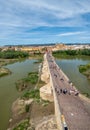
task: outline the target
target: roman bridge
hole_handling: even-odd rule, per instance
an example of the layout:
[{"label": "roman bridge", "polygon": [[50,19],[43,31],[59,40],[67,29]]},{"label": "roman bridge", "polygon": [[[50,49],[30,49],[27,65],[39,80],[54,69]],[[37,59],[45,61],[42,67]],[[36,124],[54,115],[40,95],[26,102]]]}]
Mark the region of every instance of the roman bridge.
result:
[{"label": "roman bridge", "polygon": [[83,102],[78,95],[78,90],[76,90],[76,89],[70,81],[69,79],[58,66],[55,61],[51,54],[52,53],[46,53],[44,56],[44,61],[42,70],[42,74],[41,79],[45,81],[47,84],[47,85],[41,88],[40,91],[40,95],[43,99],[53,101],[54,99],[55,115],[56,119],[58,128],[58,130],[90,130],[90,116],[88,112],[85,107]]}]

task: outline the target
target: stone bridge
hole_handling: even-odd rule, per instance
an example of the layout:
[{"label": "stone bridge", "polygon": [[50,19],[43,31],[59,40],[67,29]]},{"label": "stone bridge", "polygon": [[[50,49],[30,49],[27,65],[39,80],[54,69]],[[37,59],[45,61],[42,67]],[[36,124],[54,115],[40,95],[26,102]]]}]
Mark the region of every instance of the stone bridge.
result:
[{"label": "stone bridge", "polygon": [[50,53],[46,53],[44,56],[44,59],[42,71],[41,80],[45,81],[47,84],[44,86],[40,88],[40,96],[45,100],[54,101],[55,111],[55,115],[57,123],[58,129],[59,130],[90,130],[90,116],[85,106],[84,105],[83,101],[80,99],[78,90],[75,87],[70,81],[68,78],[58,66],[55,62],[55,61],[51,54]]}]

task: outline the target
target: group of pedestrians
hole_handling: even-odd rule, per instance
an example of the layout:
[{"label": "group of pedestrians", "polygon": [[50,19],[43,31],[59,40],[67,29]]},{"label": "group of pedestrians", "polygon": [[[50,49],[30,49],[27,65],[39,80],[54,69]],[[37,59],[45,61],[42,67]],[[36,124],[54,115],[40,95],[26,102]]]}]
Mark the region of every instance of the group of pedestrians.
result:
[{"label": "group of pedestrians", "polygon": [[69,92],[69,95],[73,95],[73,93],[76,97],[77,96],[79,95],[79,91],[75,89],[72,87],[71,88]]},{"label": "group of pedestrians", "polygon": [[78,96],[79,95],[79,91],[75,90],[70,90],[72,89],[68,90],[65,88],[61,89],[63,88],[58,89],[60,88],[55,87],[55,91],[56,91],[58,95],[63,94],[67,95],[66,94],[72,95],[75,94],[73,95]]},{"label": "group of pedestrians", "polygon": [[60,89],[56,87],[55,90],[58,94],[59,96],[61,93],[66,94],[67,93],[67,89],[61,89],[63,88]]}]

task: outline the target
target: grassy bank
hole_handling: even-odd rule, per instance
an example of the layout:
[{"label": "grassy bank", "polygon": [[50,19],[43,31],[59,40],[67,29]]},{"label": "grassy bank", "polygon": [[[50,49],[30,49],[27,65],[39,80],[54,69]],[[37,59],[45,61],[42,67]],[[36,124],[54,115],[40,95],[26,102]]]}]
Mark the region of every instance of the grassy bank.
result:
[{"label": "grassy bank", "polygon": [[14,63],[20,60],[18,59],[0,59],[0,67],[10,64]]},{"label": "grassy bank", "polygon": [[26,82],[30,82],[30,83],[35,85],[37,83],[38,79],[38,72],[30,72],[29,74],[28,72],[28,76],[23,80]]},{"label": "grassy bank", "polygon": [[44,55],[40,53],[36,53],[30,54],[28,52],[18,51],[11,50],[7,50],[7,51],[0,52],[0,67],[5,65],[10,64],[15,62],[20,61],[27,58],[34,59],[40,59],[36,62],[38,63],[42,62],[43,56]]},{"label": "grassy bank", "polygon": [[40,100],[40,94],[39,89],[34,89],[30,90],[24,93],[25,94],[21,97],[24,99],[30,99],[31,98],[38,101]]},{"label": "grassy bank", "polygon": [[79,68],[79,72],[87,76],[88,79],[90,79],[90,63],[85,65],[80,65]]},{"label": "grassy bank", "polygon": [[61,50],[53,52],[53,56],[57,58],[71,58],[83,56],[90,56],[90,49],[84,49],[82,50]]},{"label": "grassy bank", "polygon": [[13,130],[26,130],[29,126],[29,119],[26,119],[24,120],[17,125]]},{"label": "grassy bank", "polygon": [[46,106],[51,102],[41,99],[40,97],[40,93],[39,89],[33,89],[31,90],[30,90],[24,93],[24,94],[21,98],[25,100],[27,100],[31,98],[32,99],[36,102],[44,106]]},{"label": "grassy bank", "polygon": [[20,51],[8,50],[6,51],[1,51],[0,54],[0,58],[7,59],[12,59],[21,58],[25,58],[29,56],[29,53]]},{"label": "grassy bank", "polygon": [[17,81],[16,83],[16,87],[18,91],[21,91],[25,89],[26,88],[31,86],[31,87],[35,86],[38,81],[38,72],[31,72],[27,74],[29,75],[25,78]]}]

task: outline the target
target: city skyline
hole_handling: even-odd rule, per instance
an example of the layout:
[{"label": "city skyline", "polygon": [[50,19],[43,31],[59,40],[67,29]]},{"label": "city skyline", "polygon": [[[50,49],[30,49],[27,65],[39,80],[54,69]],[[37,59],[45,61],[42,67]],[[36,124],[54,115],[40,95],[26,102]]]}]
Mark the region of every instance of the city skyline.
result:
[{"label": "city skyline", "polygon": [[90,43],[90,9],[89,4],[90,6],[90,0],[74,0],[76,1],[66,0],[61,1],[59,0],[42,0],[34,0],[36,1],[28,0],[23,1],[21,0],[12,0],[2,1],[0,0],[0,45],[10,45],[33,44],[56,43],[60,42],[65,43]]}]

